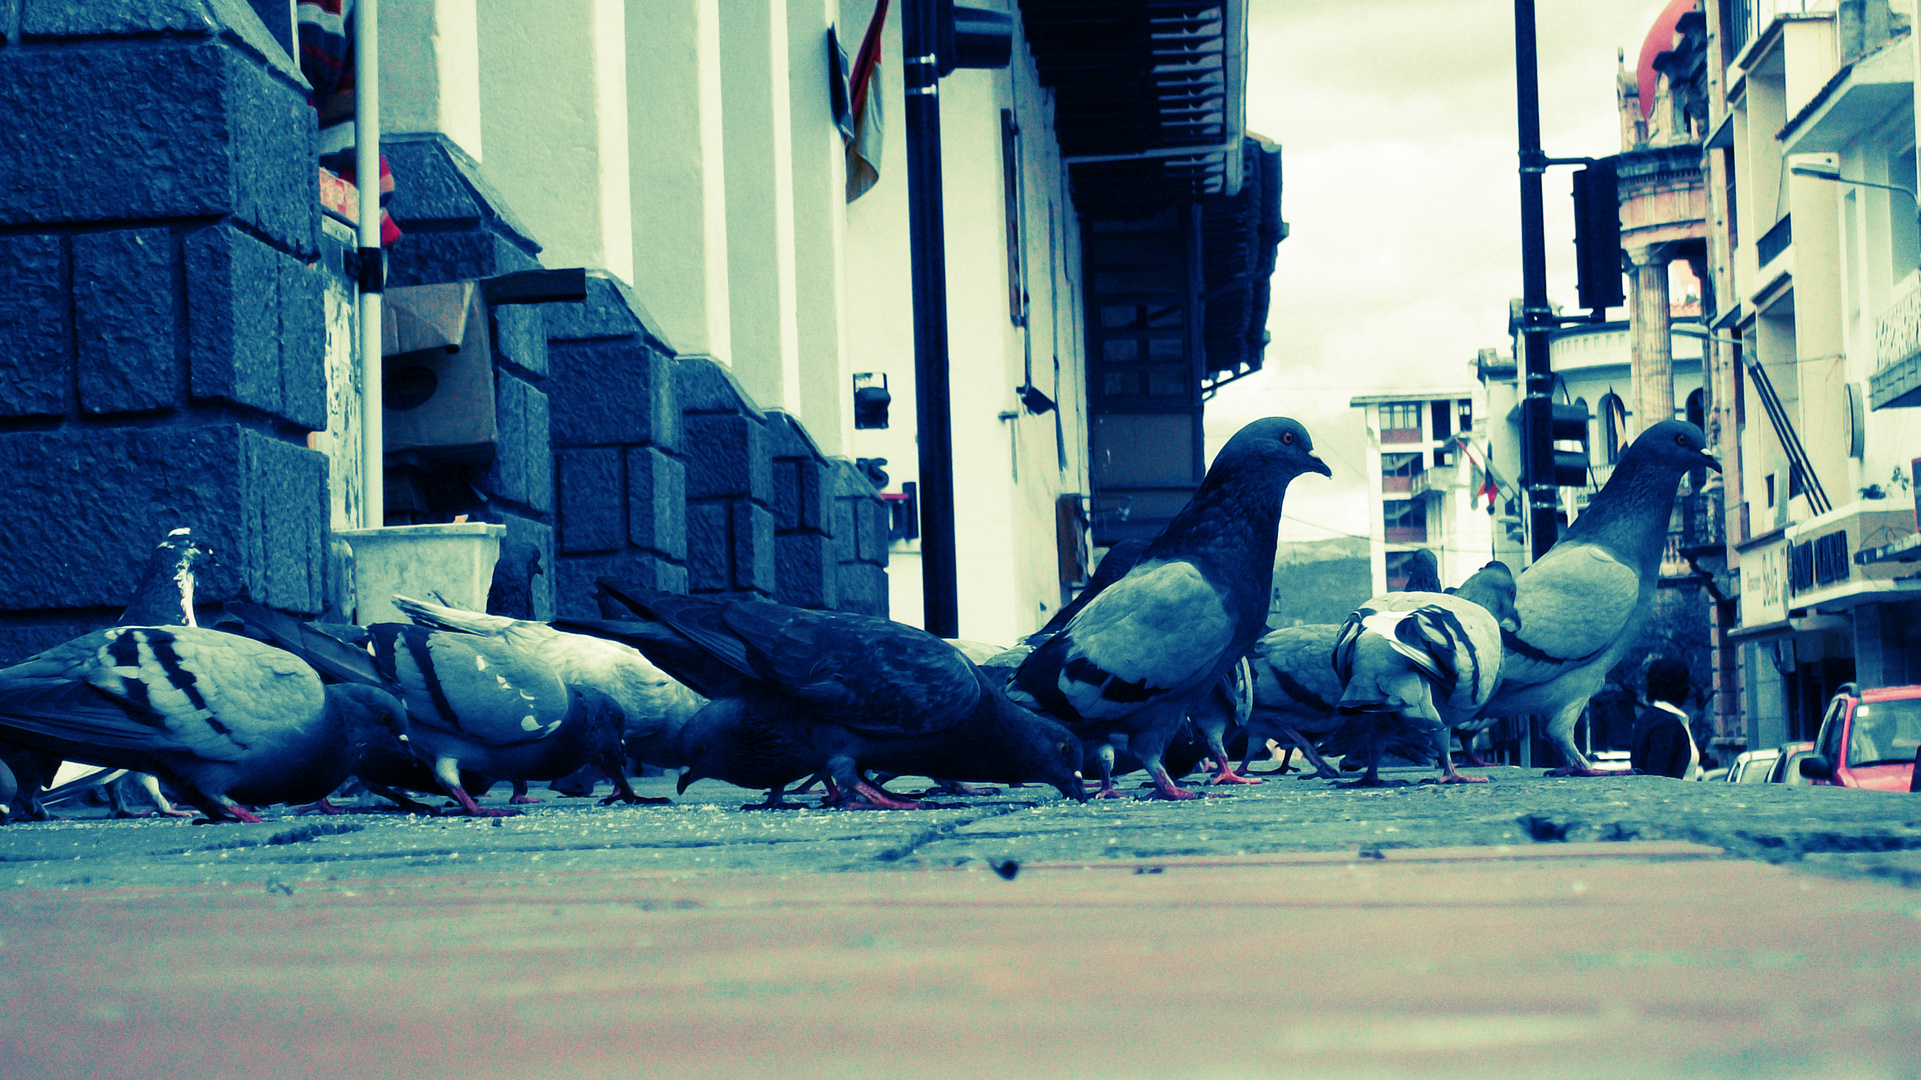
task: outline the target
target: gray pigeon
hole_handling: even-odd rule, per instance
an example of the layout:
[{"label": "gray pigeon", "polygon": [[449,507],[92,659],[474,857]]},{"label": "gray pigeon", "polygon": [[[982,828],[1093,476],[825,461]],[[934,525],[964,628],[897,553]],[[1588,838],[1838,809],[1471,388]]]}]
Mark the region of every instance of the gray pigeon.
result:
[{"label": "gray pigeon", "polygon": [[238,635],[189,627],[120,627],[85,635],[0,671],[0,734],[72,760],[158,775],[214,820],[260,821],[243,805],[318,799],[334,789],[356,768],[362,747],[378,738],[405,738],[400,703],[382,691],[361,687],[325,686],[311,667],[283,651]]},{"label": "gray pigeon", "polygon": [[417,624],[437,629],[499,639],[548,664],[565,683],[596,688],[619,704],[626,718],[624,746],[631,759],[671,768],[685,764],[678,756],[674,746],[680,727],[708,701],[661,670],[636,649],[591,635],[564,633],[544,623],[473,612],[395,595],[392,603]]},{"label": "gray pigeon", "polygon": [[1439,783],[1485,782],[1484,778],[1466,778],[1453,767],[1448,745],[1450,724],[1476,715],[1499,681],[1503,631],[1522,628],[1514,613],[1515,580],[1503,562],[1490,562],[1454,592],[1394,592],[1366,601],[1342,626],[1332,651],[1332,663],[1345,689],[1336,709],[1346,717],[1364,713],[1335,734],[1338,742],[1357,745],[1366,752],[1367,770],[1356,786],[1379,786],[1378,768],[1380,755],[1390,743],[1427,744],[1443,771]]},{"label": "gray pigeon", "polygon": [[1650,426],[1627,448],[1606,485],[1551,550],[1517,576],[1515,605],[1521,621],[1520,632],[1505,632],[1501,684],[1479,714],[1484,725],[1502,716],[1548,715],[1548,737],[1557,745],[1567,763],[1553,775],[1599,776],[1572,740],[1575,724],[1592,695],[1601,689],[1606,674],[1634,644],[1652,609],[1674,498],[1682,474],[1702,466],[1719,472],[1719,464],[1705,452],[1705,437],[1698,426],[1672,419]]},{"label": "gray pigeon", "polygon": [[1438,572],[1437,559],[1429,549],[1419,548],[1412,553],[1407,562],[1408,576],[1400,591],[1407,592],[1443,592],[1442,584]]},{"label": "gray pigeon", "polygon": [[1299,749],[1316,770],[1315,779],[1338,779],[1340,775],[1317,751],[1316,740],[1340,727],[1347,720],[1335,710],[1344,689],[1329,660],[1340,629],[1340,624],[1309,624],[1272,631],[1257,641],[1248,658],[1253,678],[1253,701],[1248,720],[1248,750],[1240,768],[1246,773],[1254,754],[1271,739]]},{"label": "gray pigeon", "polygon": [[846,804],[883,808],[915,808],[867,782],[863,770],[964,780],[1050,783],[1069,798],[1085,799],[1080,774],[1081,746],[1060,724],[1017,706],[956,648],[920,629],[873,616],[803,609],[770,602],[724,601],[676,595],[602,578],[600,590],[643,617],[638,621],[556,620],[557,627],[627,642],[713,701],[689,725],[690,730],[722,716],[741,757],[711,754],[715,746],[690,746],[694,772],[775,790],[811,772],[825,771]]},{"label": "gray pigeon", "polygon": [[[1194,496],[1124,577],[1104,590],[1019,665],[1007,689],[1015,702],[1053,714],[1089,744],[1124,735],[1130,750],[1144,762],[1160,796],[1177,800],[1197,797],[1168,776],[1161,753],[1199,701],[1249,649],[1264,630],[1282,502],[1289,482],[1305,471],[1330,476],[1327,466],[1313,455],[1309,433],[1295,420],[1272,416],[1247,425],[1226,443]],[[1105,777],[1101,794],[1111,798],[1115,791]]]}]

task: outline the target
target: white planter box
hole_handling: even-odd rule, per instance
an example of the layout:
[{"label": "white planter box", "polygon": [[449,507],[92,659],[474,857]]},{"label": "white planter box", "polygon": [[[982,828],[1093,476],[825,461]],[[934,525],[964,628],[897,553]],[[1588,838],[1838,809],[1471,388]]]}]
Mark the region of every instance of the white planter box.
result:
[{"label": "white planter box", "polygon": [[356,599],[355,622],[363,626],[378,622],[409,621],[390,601],[395,592],[475,611],[484,611],[505,525],[470,522],[386,527],[377,529],[336,530],[333,535],[345,541],[352,550]]}]

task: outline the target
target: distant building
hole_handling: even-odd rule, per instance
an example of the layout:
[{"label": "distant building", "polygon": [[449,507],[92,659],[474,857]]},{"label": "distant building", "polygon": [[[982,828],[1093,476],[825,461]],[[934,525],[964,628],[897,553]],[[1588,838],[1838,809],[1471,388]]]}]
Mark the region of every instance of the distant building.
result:
[{"label": "distant building", "polygon": [[1493,556],[1493,532],[1484,482],[1485,474],[1469,447],[1475,440],[1479,387],[1465,387],[1455,390],[1357,396],[1349,404],[1363,410],[1367,437],[1366,460],[1370,509],[1370,575],[1375,594],[1401,588],[1407,581],[1409,561],[1417,550],[1433,552],[1443,586],[1457,586]]},{"label": "distant building", "polygon": [[1275,629],[1301,625],[1338,623],[1376,593],[1371,572],[1371,541],[1356,537],[1282,544],[1278,550],[1274,569],[1268,624]]}]

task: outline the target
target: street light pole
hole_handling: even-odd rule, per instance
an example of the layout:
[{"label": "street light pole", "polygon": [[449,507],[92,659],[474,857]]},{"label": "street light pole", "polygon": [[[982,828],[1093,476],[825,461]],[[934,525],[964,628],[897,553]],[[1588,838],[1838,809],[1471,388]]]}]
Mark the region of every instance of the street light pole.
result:
[{"label": "street light pole", "polygon": [[1523,404],[1523,478],[1529,501],[1529,532],[1534,560],[1542,557],[1556,543],[1558,529],[1557,512],[1559,493],[1555,480],[1551,414],[1553,381],[1548,338],[1553,316],[1547,293],[1542,174],[1549,163],[1541,147],[1534,0],[1515,0],[1517,98],[1523,286],[1521,324],[1526,393]]}]

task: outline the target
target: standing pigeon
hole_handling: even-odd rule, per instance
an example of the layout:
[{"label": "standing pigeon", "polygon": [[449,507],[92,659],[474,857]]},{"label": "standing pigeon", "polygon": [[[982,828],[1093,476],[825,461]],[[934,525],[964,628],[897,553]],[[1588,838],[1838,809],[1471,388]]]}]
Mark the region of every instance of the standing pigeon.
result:
[{"label": "standing pigeon", "polygon": [[[1082,798],[1079,742],[1060,725],[1015,705],[954,647],[922,630],[873,616],[802,609],[769,602],[719,601],[660,592],[602,579],[601,590],[642,616],[642,621],[555,621],[558,629],[595,634],[631,644],[681,681],[713,700],[690,727],[711,713],[732,717],[729,728],[763,726],[784,745],[805,749],[776,755],[786,763],[747,782],[772,787],[815,771],[825,771],[843,797],[879,808],[913,807],[866,782],[862,770],[963,780],[1051,783],[1070,798]],[[703,759],[694,766],[739,783],[726,761]]]},{"label": "standing pigeon", "polygon": [[447,631],[495,637],[548,664],[568,684],[590,686],[610,696],[621,708],[626,718],[624,745],[632,759],[670,768],[685,764],[676,756],[675,743],[679,729],[707,700],[672,678],[632,647],[590,635],[563,633],[544,623],[473,612],[395,595],[392,603],[417,624]]},{"label": "standing pigeon", "polygon": [[355,770],[362,746],[379,737],[404,738],[401,705],[383,691],[364,687],[326,686],[309,666],[279,649],[236,635],[189,627],[119,627],[83,636],[0,671],[0,734],[69,759],[158,775],[214,820],[260,821],[235,799],[254,805],[286,801],[312,801],[330,792]]},{"label": "standing pigeon", "polygon": [[1327,763],[1315,747],[1316,739],[1338,729],[1347,719],[1335,710],[1344,688],[1330,661],[1340,624],[1310,624],[1270,631],[1257,641],[1248,657],[1253,677],[1253,701],[1248,720],[1248,750],[1241,767],[1246,772],[1255,751],[1270,739],[1298,748],[1315,768],[1315,779],[1338,779],[1340,774]]},{"label": "standing pigeon", "polygon": [[[210,547],[194,537],[190,527],[171,529],[150,555],[129,605],[115,621],[114,626],[198,626],[194,605],[197,566],[213,559]],[[176,810],[161,791],[157,779],[150,774],[98,767],[62,788],[75,793],[103,785],[116,818],[139,816],[127,809],[124,787],[139,786],[159,813],[167,816],[192,817],[192,813]],[[35,750],[8,748],[1,752],[17,757],[23,752],[34,756],[25,769],[32,781],[27,796],[27,815],[42,818],[40,788],[52,786],[61,762]]]},{"label": "standing pigeon", "polygon": [[1466,778],[1454,768],[1448,746],[1449,724],[1476,715],[1499,681],[1502,632],[1520,627],[1514,616],[1515,579],[1503,562],[1490,562],[1453,593],[1399,591],[1374,598],[1355,611],[1341,627],[1332,652],[1332,664],[1344,687],[1337,711],[1351,718],[1333,737],[1345,750],[1360,749],[1367,754],[1367,769],[1358,786],[1379,786],[1378,765],[1383,750],[1396,745],[1431,746],[1442,770],[1441,783],[1485,782],[1484,778]]},{"label": "standing pigeon", "polygon": [[[1226,443],[1195,494],[1127,574],[1101,593],[1019,665],[1008,687],[1016,703],[1047,711],[1091,743],[1124,734],[1130,750],[1145,763],[1160,795],[1174,800],[1196,797],[1169,777],[1160,757],[1163,749],[1204,694],[1238,661],[1264,630],[1282,502],[1288,484],[1304,471],[1330,475],[1328,467],[1313,455],[1309,433],[1294,420],[1274,416],[1248,424]],[[1102,796],[1115,795],[1110,778],[1103,777]]]},{"label": "standing pigeon", "polygon": [[[592,761],[615,781],[616,793],[607,800],[640,801],[627,782],[619,737],[624,718],[616,702],[590,687],[568,686],[547,663],[500,638],[434,630],[412,624],[379,623],[366,627],[367,648],[349,644],[312,625],[251,604],[236,602],[227,607],[252,630],[309,662],[331,680],[388,690],[406,705],[413,756],[431,767],[433,781],[472,816],[498,816],[499,811],[482,811],[463,784],[462,773],[489,779],[557,779]],[[419,788],[418,773],[403,759],[394,772],[362,774],[361,780],[384,786]]]},{"label": "standing pigeon", "polygon": [[1417,548],[1409,557],[1406,563],[1407,579],[1399,591],[1408,592],[1444,592],[1438,572],[1438,564],[1433,552],[1425,548]]},{"label": "standing pigeon", "polygon": [[1503,635],[1502,683],[1480,713],[1486,724],[1501,716],[1548,715],[1548,735],[1561,751],[1567,763],[1553,775],[1599,776],[1573,742],[1574,726],[1592,695],[1601,689],[1606,674],[1633,645],[1652,609],[1673,503],[1682,474],[1700,467],[1720,470],[1717,462],[1705,452],[1705,436],[1697,426],[1671,419],[1648,427],[1623,454],[1607,484],[1549,551],[1517,577],[1516,607],[1523,628]]}]

